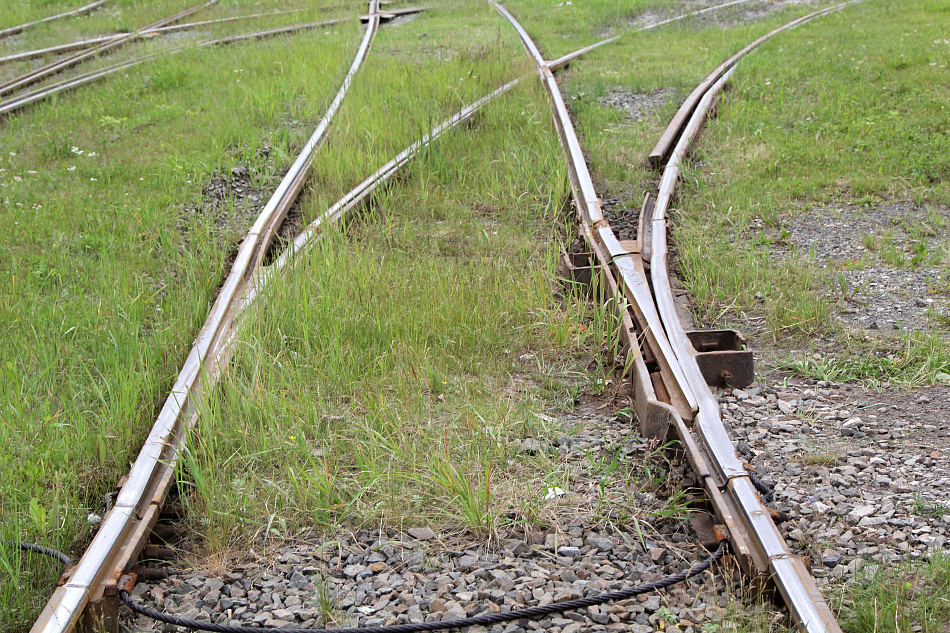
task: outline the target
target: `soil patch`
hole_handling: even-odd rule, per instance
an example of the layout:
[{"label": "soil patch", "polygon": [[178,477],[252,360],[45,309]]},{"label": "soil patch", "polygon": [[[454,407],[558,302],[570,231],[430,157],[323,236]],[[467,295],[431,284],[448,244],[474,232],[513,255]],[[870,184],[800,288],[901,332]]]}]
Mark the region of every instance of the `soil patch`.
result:
[{"label": "soil patch", "polygon": [[[761,20],[775,12],[793,6],[809,6],[818,4],[817,0],[758,0],[707,12],[699,15],[684,19],[684,23],[690,22],[703,26],[729,27]],[[648,28],[680,15],[722,4],[722,0],[700,0],[683,2],[678,7],[670,8],[645,10],[629,21],[629,25],[636,29]]]},{"label": "soil patch", "polygon": [[696,17],[696,23],[703,25],[710,25],[720,27],[731,27],[766,19],[773,13],[792,7],[816,7],[820,3],[816,0],[766,0],[755,2],[749,2],[706,13]]},{"label": "soil patch", "polygon": [[938,258],[946,249],[944,230],[950,221],[950,209],[939,207],[923,207],[904,202],[868,207],[849,205],[817,208],[781,221],[780,226],[770,233],[776,254],[782,255],[796,250],[819,262],[855,262],[870,254],[877,254],[879,258],[904,259],[909,265],[922,246],[924,259],[929,254]]},{"label": "soil patch", "polygon": [[903,270],[888,268],[864,268],[840,271],[838,277],[839,289],[830,290],[829,295],[839,297],[839,309],[835,318],[848,326],[872,330],[892,330],[911,331],[930,330],[945,327],[950,311],[950,297],[933,294],[936,288],[946,288],[950,280],[947,271],[937,269]]},{"label": "soil patch", "polygon": [[639,121],[644,119],[660,106],[665,104],[676,94],[672,88],[665,88],[652,93],[638,93],[617,88],[613,88],[606,96],[598,98],[598,103],[602,106],[616,108],[624,112],[626,121]]}]

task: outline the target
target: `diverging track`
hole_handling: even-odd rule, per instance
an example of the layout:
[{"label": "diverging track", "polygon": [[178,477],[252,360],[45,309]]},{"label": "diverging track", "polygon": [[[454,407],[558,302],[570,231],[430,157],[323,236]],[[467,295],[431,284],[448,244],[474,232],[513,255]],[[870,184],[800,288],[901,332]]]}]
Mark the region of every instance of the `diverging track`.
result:
[{"label": "diverging track", "polygon": [[[496,6],[518,31],[551,98],[557,130],[569,159],[570,182],[582,233],[619,313],[636,399],[636,408],[643,435],[662,438],[675,430],[719,520],[697,521],[703,543],[721,544],[728,539],[732,553],[746,571],[774,581],[803,631],[840,631],[803,562],[792,554],[777,531],[753,481],[728,438],[707,380],[739,384],[749,356],[740,350],[722,350],[721,343],[730,333],[685,333],[676,316],[667,271],[666,214],[684,156],[738,59],[772,35],[841,6],[804,17],[756,41],[716,70],[688,100],[664,137],[666,145],[655,151],[657,165],[670,155],[656,202],[646,201],[637,241],[618,241],[606,220],[553,71],[603,42],[547,63],[528,34],[504,8]],[[88,551],[66,577],[35,624],[33,633],[70,631],[85,618],[87,623],[117,624],[118,598],[135,578],[128,573],[147,540],[173,479],[179,456],[205,396],[231,358],[240,314],[312,243],[325,223],[336,221],[358,207],[420,151],[445,132],[469,120],[480,107],[514,87],[522,79],[514,80],[460,111],[386,164],[313,222],[270,267],[263,263],[277,230],[306,182],[314,152],[318,149],[355,73],[365,60],[380,19],[378,0],[371,0],[367,30],[343,84],[314,133],[248,233],[209,316],[117,500]],[[723,367],[723,357],[741,357],[737,364]],[[459,624],[444,622],[438,628],[453,628]]]},{"label": "diverging track", "polygon": [[204,396],[215,383],[227,361],[236,321],[246,304],[245,300],[277,229],[298,195],[307,177],[314,153],[324,139],[332,119],[342,103],[352,79],[365,60],[379,24],[378,0],[371,0],[369,6],[370,19],[355,58],[328,110],[289,171],[244,238],[231,269],[170,393],[112,508],[105,517],[97,535],[77,565],[69,570],[33,626],[33,633],[51,633],[71,631],[83,620],[87,626],[96,626],[100,620],[106,627],[118,627],[118,585],[141,552],[159,515],[161,506],[173,482],[180,454]]},{"label": "diverging track", "polygon": [[754,41],[714,71],[687,99],[651,154],[650,160],[656,167],[669,156],[655,204],[648,195],[641,214],[637,241],[620,242],[606,221],[566,106],[550,68],[526,31],[503,6],[494,6],[513,25],[534,62],[552,101],[554,119],[568,159],[573,198],[576,205],[580,229],[621,320],[621,330],[636,395],[636,408],[642,434],[664,440],[671,430],[678,436],[720,522],[717,526],[707,519],[694,522],[704,541],[728,539],[742,569],[775,583],[800,629],[813,633],[841,631],[835,618],[801,558],[792,554],[773,522],[772,516],[734,447],[720,418],[719,405],[706,383],[742,385],[744,372],[751,381],[751,356],[746,367],[729,352],[742,353],[738,332],[686,333],[676,312],[668,271],[667,212],[688,148],[704,123],[737,61],[765,41],[785,30],[853,3],[849,2],[802,17]]}]

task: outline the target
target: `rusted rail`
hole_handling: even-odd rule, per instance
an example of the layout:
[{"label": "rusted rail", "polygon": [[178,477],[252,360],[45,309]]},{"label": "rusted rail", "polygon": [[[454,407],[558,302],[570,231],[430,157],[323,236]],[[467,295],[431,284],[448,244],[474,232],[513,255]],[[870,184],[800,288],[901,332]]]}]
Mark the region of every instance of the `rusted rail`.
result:
[{"label": "rusted rail", "polygon": [[[164,33],[185,31],[203,26],[214,25],[252,19],[300,13],[307,11],[328,11],[341,8],[348,5],[326,5],[318,7],[251,14],[165,26],[144,31],[136,37],[143,39],[151,38]],[[114,40],[124,36],[126,34],[113,34],[40,49],[22,52],[0,57],[0,65],[20,61],[39,58],[54,54],[58,54],[88,49],[98,44]],[[391,3],[387,1],[380,3],[380,8]],[[381,9],[381,18],[385,19],[386,12]],[[391,13],[395,15],[402,14],[397,11]]]},{"label": "rusted rail", "polygon": [[91,12],[105,4],[106,0],[97,0],[97,1],[71,11],[66,12],[47,17],[42,19],[0,30],[0,39],[20,33],[25,30],[41,24],[73,16]]},{"label": "rusted rail", "polygon": [[[8,55],[0,58],[0,64],[3,64],[40,58],[50,55],[65,53],[88,49],[99,44],[116,40],[125,36],[125,33],[101,36],[60,45]],[[308,9],[294,9],[291,10],[252,14],[165,26],[152,29],[144,30],[135,37],[142,39],[150,38],[163,33],[184,31],[200,27],[251,19],[298,13],[306,11]]]},{"label": "rusted rail", "polygon": [[[44,100],[50,96],[89,84],[121,71],[157,58],[163,55],[172,55],[188,50],[190,46],[184,46],[167,51],[156,52],[75,76],[17,96],[0,103],[0,117],[17,111],[30,105]],[[208,47],[232,44],[250,40],[262,39],[340,23],[342,19],[334,18],[327,20],[291,25],[229,36],[199,43],[197,47]],[[423,11],[428,7],[409,7],[379,13],[380,22],[399,16]],[[360,16],[360,20],[367,21],[371,18],[368,13]]]},{"label": "rusted rail", "polygon": [[183,367],[111,510],[106,515],[99,531],[78,564],[65,573],[53,595],[32,627],[32,633],[67,633],[82,623],[89,628],[118,630],[118,589],[121,579],[141,552],[158,517],[160,508],[172,483],[179,456],[207,391],[214,385],[227,359],[221,352],[230,337],[234,322],[244,303],[244,297],[256,274],[278,218],[285,214],[309,169],[313,152],[322,141],[333,113],[338,109],[355,74],[366,58],[379,23],[377,0],[371,0],[369,14],[371,18],[354,60],[326,114],[291,168],[244,238],[231,269]]},{"label": "rusted rail", "polygon": [[[230,273],[158,419],[118,497],[89,549],[76,567],[69,570],[33,628],[32,633],[64,633],[74,630],[83,615],[88,625],[114,630],[117,622],[115,595],[129,577],[124,575],[143,548],[169,486],[189,429],[194,424],[203,395],[213,386],[230,357],[236,338],[236,322],[275,276],[285,271],[311,245],[322,227],[329,222],[338,220],[360,206],[380,187],[393,178],[400,168],[437,138],[471,119],[483,106],[514,88],[524,77],[508,83],[458,112],[391,160],[313,222],[269,267],[261,266],[267,243],[301,189],[301,175],[308,173],[314,152],[323,140],[331,117],[341,104],[345,92],[367,52],[378,19],[371,22],[357,56],[341,88],[321,122],[245,238]],[[610,40],[606,40],[553,61],[553,68],[563,67],[578,56]],[[379,17],[373,6],[369,15]]]},{"label": "rusted rail", "polygon": [[782,32],[796,27],[815,18],[864,0],[852,0],[841,4],[811,13],[788,23],[764,35],[742,49],[718,67],[698,85],[679,108],[668,126],[649,155],[649,163],[655,168],[659,168],[667,159],[679,135],[702,96],[708,92],[716,81],[720,78],[742,58],[762,44],[776,35]]},{"label": "rusted rail", "polygon": [[93,57],[123,45],[139,36],[144,32],[171,24],[217,3],[218,0],[209,0],[205,3],[182,11],[176,14],[160,20],[133,32],[95,46],[90,49],[79,52],[56,61],[0,84],[0,96],[11,93],[33,84]]},{"label": "rusted rail", "polygon": [[[648,199],[641,214],[637,241],[621,242],[616,238],[604,217],[560,91],[538,49],[516,19],[497,3],[496,8],[517,30],[527,51],[534,59],[551,98],[555,123],[568,157],[571,183],[580,227],[619,316],[630,375],[635,391],[635,407],[642,434],[663,439],[672,431],[678,436],[693,470],[700,479],[720,523],[718,531],[729,538],[733,553],[743,570],[777,586],[799,628],[809,633],[839,633],[840,627],[801,558],[793,555],[772,521],[770,509],[765,506],[735,450],[720,417],[718,402],[707,385],[718,377],[704,374],[697,359],[702,355],[693,346],[678,317],[669,280],[666,229],[668,204],[679,176],[679,167],[739,56],[732,58],[729,67],[717,69],[691,108],[691,115],[671,125],[679,139],[662,180],[655,206]],[[803,17],[773,32],[769,36],[846,5],[850,2]],[[743,55],[765,40],[757,40]]]}]

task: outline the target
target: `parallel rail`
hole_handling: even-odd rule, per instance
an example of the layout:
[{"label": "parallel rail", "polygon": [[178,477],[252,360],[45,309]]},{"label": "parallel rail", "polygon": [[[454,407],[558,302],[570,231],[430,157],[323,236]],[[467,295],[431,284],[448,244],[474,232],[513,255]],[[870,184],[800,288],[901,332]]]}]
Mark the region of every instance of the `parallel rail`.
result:
[{"label": "parallel rail", "polygon": [[[146,39],[165,33],[184,31],[204,26],[208,26],[253,19],[295,14],[310,11],[329,11],[342,8],[348,5],[337,4],[301,9],[296,9],[241,15],[166,26],[145,30],[136,37]],[[96,45],[123,37],[126,34],[113,34],[40,49],[11,54],[0,58],[0,64],[3,64],[39,58],[51,55],[88,49]],[[380,1],[380,7],[390,4],[391,0]],[[388,13],[381,9],[381,17]],[[399,14],[396,10],[391,14]]]},{"label": "parallel rail", "polygon": [[192,7],[143,27],[133,32],[94,46],[91,48],[52,62],[42,67],[0,84],[0,96],[11,93],[38,82],[86,60],[123,45],[135,39],[145,32],[171,24],[217,3],[218,0],[208,0],[206,3]]},{"label": "parallel rail", "polygon": [[775,583],[800,629],[809,633],[838,633],[842,631],[802,559],[792,554],[775,525],[735,449],[721,420],[719,406],[697,362],[697,355],[677,315],[668,273],[667,211],[685,156],[737,61],[767,39],[784,30],[852,3],[845,3],[800,18],[760,38],[713,72],[687,100],[654,151],[656,165],[669,156],[655,205],[644,204],[637,241],[618,241],[605,217],[562,96],[547,63],[523,27],[505,8],[493,2],[498,12],[512,24],[534,62],[551,99],[555,123],[569,161],[570,179],[580,227],[619,314],[630,374],[636,392],[635,407],[643,434],[664,439],[671,430],[678,435],[692,468],[701,481],[741,568]]},{"label": "parallel rail", "polygon": [[[551,62],[545,60],[526,32],[502,6],[494,6],[513,24],[534,61],[552,102],[555,124],[569,160],[570,181],[581,229],[618,309],[636,395],[637,415],[644,435],[663,436],[675,430],[732,544],[732,552],[745,570],[774,580],[801,629],[810,633],[841,631],[801,559],[792,554],[778,532],[727,435],[716,403],[696,362],[696,355],[676,315],[667,270],[666,215],[683,159],[733,68],[719,69],[670,138],[678,140],[669,158],[655,206],[645,208],[636,242],[618,241],[606,220],[553,71],[583,53],[615,39],[606,40]],[[234,346],[237,320],[272,278],[286,270],[313,242],[322,226],[354,210],[436,137],[470,119],[480,107],[514,87],[521,79],[512,81],[456,114],[377,171],[315,221],[269,266],[263,266],[264,255],[306,180],[312,160],[353,77],[365,59],[380,20],[378,0],[370,0],[369,23],[355,59],[327,113],[243,241],[232,268],[170,394],[117,499],[84,557],[69,571],[33,627],[32,633],[67,633],[83,620],[90,625],[115,626],[120,583],[146,542],[174,476],[178,458],[204,398],[228,362]],[[795,24],[861,0],[854,0],[800,19]],[[735,0],[710,9],[738,4],[747,0]]]}]

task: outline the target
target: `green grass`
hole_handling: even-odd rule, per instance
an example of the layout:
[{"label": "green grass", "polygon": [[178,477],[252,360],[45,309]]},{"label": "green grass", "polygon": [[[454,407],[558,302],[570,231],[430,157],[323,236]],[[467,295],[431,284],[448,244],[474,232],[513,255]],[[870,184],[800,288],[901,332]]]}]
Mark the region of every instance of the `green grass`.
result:
[{"label": "green grass", "polygon": [[[0,355],[0,463],[4,482],[0,489],[0,537],[47,543],[77,555],[92,536],[85,515],[101,511],[102,497],[128,469],[207,311],[231,251],[246,228],[246,218],[201,210],[202,187],[214,171],[245,163],[255,172],[255,187],[272,187],[336,90],[358,42],[357,26],[351,22],[335,30],[200,53],[192,51],[138,68],[91,88],[57,98],[0,123],[0,320],[4,325],[4,345]],[[59,571],[47,561],[8,551],[13,576],[0,581],[0,631],[20,630],[29,624]]]},{"label": "green grass", "polygon": [[901,633],[915,631],[922,633],[946,633],[950,618],[950,558],[944,552],[936,552],[927,560],[903,563],[891,568],[881,569],[865,576],[854,586],[846,588],[838,600],[842,627],[848,633]]},{"label": "green grass", "polygon": [[[748,238],[755,219],[768,228],[783,218],[814,206],[854,201],[875,203],[895,199],[919,204],[946,204],[950,199],[947,125],[950,121],[946,92],[935,88],[934,78],[948,75],[939,17],[947,12],[944,4],[922,0],[900,4],[901,20],[889,18],[896,6],[872,1],[823,18],[773,40],[740,64],[715,122],[708,129],[694,158],[703,164],[687,173],[681,196],[680,222],[676,240],[686,284],[697,300],[702,321],[715,322],[726,312],[755,309],[755,293],[764,295],[766,320],[776,338],[829,331],[829,306],[817,295],[822,277],[808,263],[792,258],[780,262],[770,258],[764,245]],[[906,253],[884,235],[864,242],[886,265],[901,267],[934,262],[924,246]]]},{"label": "green grass", "polygon": [[[313,253],[303,258],[281,286],[270,289],[263,308],[249,320],[233,365],[214,404],[199,422],[208,450],[200,471],[220,477],[214,494],[189,496],[194,504],[216,504],[208,541],[220,548],[246,546],[246,529],[275,512],[285,519],[287,536],[308,526],[334,530],[341,524],[448,522],[478,533],[494,530],[525,497],[533,497],[545,472],[534,460],[516,457],[521,438],[546,435],[544,420],[531,413],[545,407],[548,392],[540,379],[563,352],[549,343],[564,319],[552,296],[555,230],[567,195],[566,174],[539,85],[529,82],[487,109],[472,126],[450,133],[412,164],[400,181],[378,198],[368,215],[351,223],[345,231],[330,230]],[[391,32],[381,31],[373,53],[388,59],[386,67],[373,63],[357,81],[334,134],[318,157],[305,215],[314,216],[352,185],[459,107],[526,70],[515,41],[486,6],[463,10],[473,39],[458,41],[459,4],[455,6]],[[420,65],[405,49],[439,51],[445,63]],[[212,430],[240,419],[245,431],[226,436]]]},{"label": "green grass", "polygon": [[944,337],[940,334],[918,332],[904,335],[899,340],[848,337],[844,352],[839,356],[828,355],[818,358],[799,354],[788,356],[777,363],[778,367],[796,374],[831,382],[859,381],[873,387],[888,383],[911,387],[950,382],[950,354]]},{"label": "green grass", "polygon": [[[563,292],[553,276],[568,210],[567,179],[547,100],[536,82],[529,81],[426,151],[363,215],[327,234],[248,315],[232,366],[202,413],[178,483],[193,526],[210,552],[225,556],[258,540],[279,542],[305,530],[335,531],[341,526],[430,524],[482,536],[509,526],[551,522],[542,497],[550,486],[569,488],[574,479],[551,452],[519,453],[521,441],[565,432],[542,411],[571,405],[580,390],[599,391],[609,378],[617,326],[582,293]],[[247,218],[195,210],[212,173],[245,163],[261,191],[272,188],[334,93],[359,39],[353,21],[336,28],[204,53],[185,51],[0,121],[0,316],[6,343],[0,355],[0,536],[47,543],[78,554],[92,534],[84,519],[127,470],[205,314]],[[822,277],[802,262],[780,267],[747,239],[750,220],[841,198],[902,196],[936,204],[946,202],[945,94],[927,82],[929,42],[938,39],[939,2],[908,1],[906,26],[879,0],[789,33],[743,62],[718,119],[702,139],[704,165],[689,170],[677,219],[681,271],[707,322],[750,307],[760,291],[775,335],[825,331],[829,307],[814,298]],[[315,167],[300,210],[309,220],[444,117],[531,67],[510,27],[484,3],[443,2],[419,18],[381,31]],[[624,32],[620,42],[575,63],[562,83],[601,194],[638,202],[654,180],[643,159],[683,96],[739,45],[804,11],[795,9],[725,31],[688,22],[645,34]],[[549,58],[591,43],[668,0],[575,2],[571,7],[527,0],[510,3]],[[0,55],[137,26],[187,6],[185,2],[116,0],[108,11],[49,25],[0,44]],[[0,631],[25,631],[59,572],[45,560],[6,550],[0,559]],[[875,380],[938,381],[948,362],[938,339],[920,338],[883,355],[882,368],[846,366]],[[600,473],[602,505],[589,520],[614,521],[605,510],[636,484],[658,492],[669,466],[657,459],[638,472],[609,451],[591,455],[589,473]],[[651,94],[668,88],[672,98],[638,123],[597,101],[615,89]],[[0,27],[82,3],[7,3],[0,11]],[[259,4],[229,1],[193,17],[201,19],[295,6],[284,0]],[[908,229],[919,242],[939,235],[944,228],[930,217]],[[680,517],[686,505],[669,494],[650,520]],[[860,48],[875,36],[885,43],[881,61]],[[264,22],[267,26],[323,16],[317,12]],[[151,43],[118,53],[116,59],[162,45]],[[814,145],[831,153],[818,165]],[[834,123],[842,107],[850,121]]]},{"label": "green grass", "polygon": [[[6,3],[0,10],[0,30],[34,21],[76,9],[91,4],[93,0],[26,0],[22,2]],[[61,18],[66,21],[72,18]]]}]

